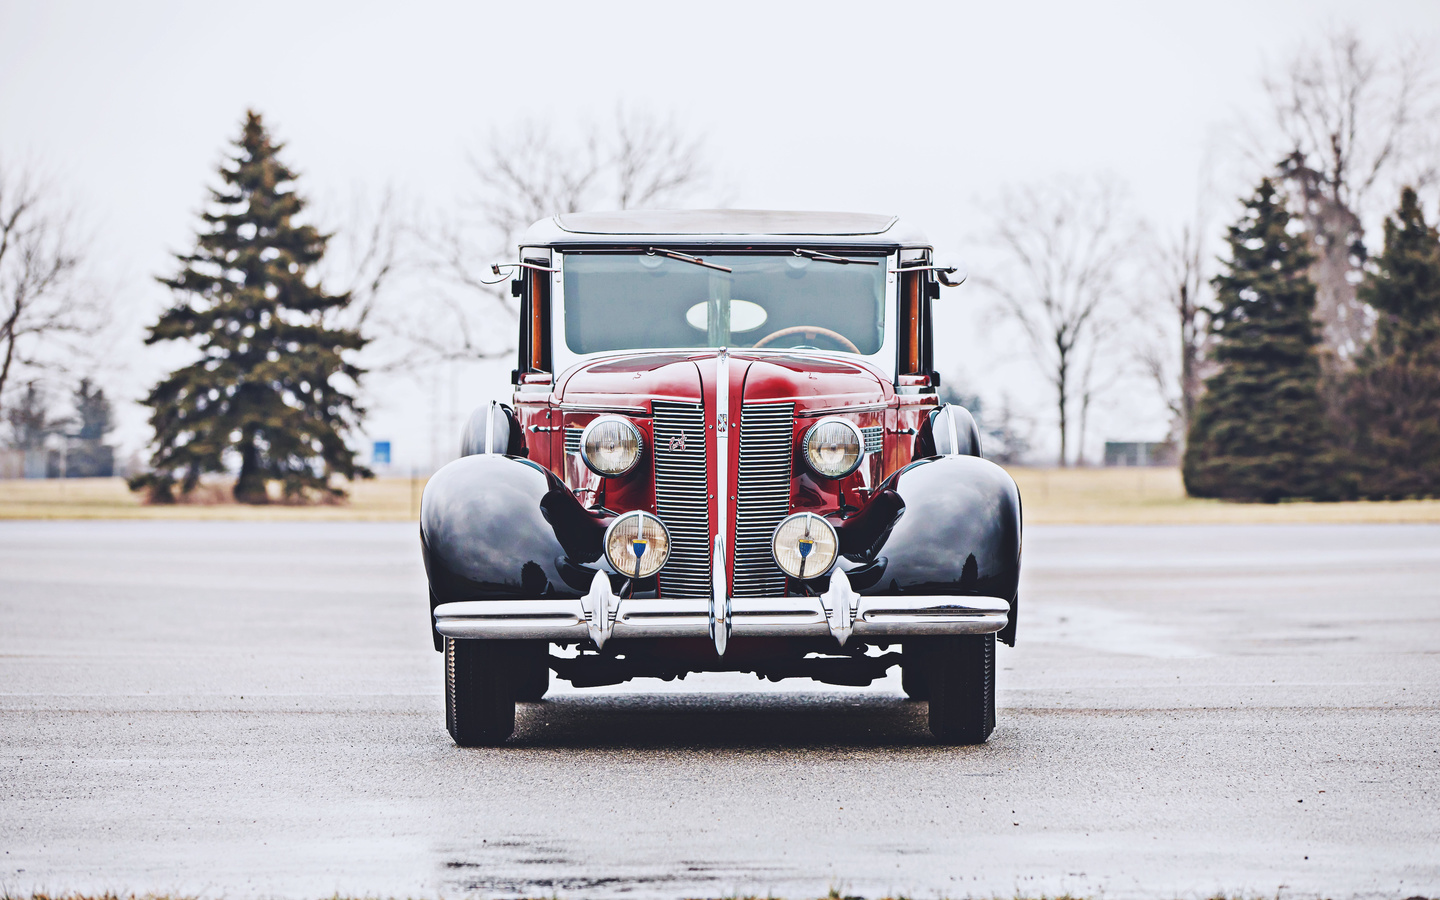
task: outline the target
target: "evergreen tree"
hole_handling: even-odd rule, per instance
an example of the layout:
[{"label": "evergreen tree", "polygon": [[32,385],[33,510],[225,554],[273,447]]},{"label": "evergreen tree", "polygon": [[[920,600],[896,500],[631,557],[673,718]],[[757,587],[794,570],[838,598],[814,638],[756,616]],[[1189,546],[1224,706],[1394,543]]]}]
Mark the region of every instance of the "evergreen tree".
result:
[{"label": "evergreen tree", "polygon": [[132,482],[133,488],[148,487],[155,501],[173,500],[172,486],[178,479],[182,492],[191,492],[204,472],[221,472],[239,463],[234,495],[240,502],[265,503],[267,482],[279,481],[288,500],[301,500],[311,492],[340,497],[345,493],[331,484],[331,476],[367,477],[372,473],[358,465],[344,438],[364,414],[352,396],[361,371],[349,358],[367,342],[357,331],[333,323],[350,302],[350,296],[327,294],[309,272],[323,256],[329,236],[294,221],[306,205],[292,188],[296,175],[276,157],[283,145],[273,143],[258,114],[250,111],[232,158],[219,168],[223,187],[211,191],[212,209],[205,212],[194,252],[177,256],[182,268],[174,277],[158,279],[172,290],[177,301],[151,328],[145,342],[188,340],[200,351],[199,359],[162,379],[145,400],[156,435],[150,473]]},{"label": "evergreen tree", "polygon": [[1384,251],[1375,261],[1358,295],[1379,314],[1374,337],[1358,361],[1357,370],[1346,385],[1345,398],[1351,458],[1360,475],[1361,492],[1371,498],[1398,498],[1440,495],[1440,233],[1426,221],[1413,188],[1403,189],[1399,207],[1384,223]]},{"label": "evergreen tree", "polygon": [[1213,280],[1218,306],[1211,323],[1217,341],[1213,356],[1220,368],[1208,381],[1190,432],[1183,468],[1186,490],[1194,496],[1272,502],[1285,498],[1333,499],[1340,491],[1330,480],[1333,459],[1320,396],[1319,340],[1314,319],[1315,287],[1305,272],[1311,261],[1303,233],[1291,234],[1291,216],[1270,178],[1263,179],[1240,221],[1228,229],[1229,258],[1224,271]]},{"label": "evergreen tree", "polygon": [[112,421],[113,409],[102,388],[95,387],[89,378],[82,378],[73,394],[73,403],[78,421],[79,429],[75,436],[80,440],[101,441],[114,427]]}]

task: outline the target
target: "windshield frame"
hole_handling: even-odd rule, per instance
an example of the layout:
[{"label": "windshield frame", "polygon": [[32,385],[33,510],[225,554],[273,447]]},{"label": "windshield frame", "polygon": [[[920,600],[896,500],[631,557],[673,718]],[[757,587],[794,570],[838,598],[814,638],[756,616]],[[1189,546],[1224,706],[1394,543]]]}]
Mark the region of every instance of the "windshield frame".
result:
[{"label": "windshield frame", "polygon": [[[577,353],[571,349],[565,338],[565,258],[571,252],[593,255],[599,253],[633,254],[644,249],[629,247],[553,247],[551,264],[555,270],[551,277],[550,328],[551,359],[557,376],[578,363],[599,359],[657,353],[700,355],[716,352],[718,348],[690,347],[656,347]],[[873,354],[857,354],[842,350],[814,350],[794,348],[730,348],[748,355],[779,355],[824,358],[860,359],[879,369],[893,382],[897,363],[897,330],[898,282],[893,270],[898,267],[898,250],[888,249],[883,256],[875,255],[875,247],[849,249],[850,253],[876,259],[886,270],[883,320],[885,324],[880,346]],[[725,256],[790,255],[797,248],[843,256],[847,249],[835,246],[775,245],[720,247],[714,245],[665,247],[723,264]],[[819,265],[843,265],[821,260]]]}]

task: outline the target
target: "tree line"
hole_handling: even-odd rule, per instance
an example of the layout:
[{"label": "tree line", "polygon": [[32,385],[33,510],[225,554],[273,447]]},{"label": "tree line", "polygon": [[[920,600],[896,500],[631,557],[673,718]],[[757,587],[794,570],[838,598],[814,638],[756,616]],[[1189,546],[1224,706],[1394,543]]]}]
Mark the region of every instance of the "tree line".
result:
[{"label": "tree line", "polygon": [[[1110,176],[1070,177],[1005,190],[991,203],[995,215],[985,234],[998,262],[977,279],[995,299],[1000,320],[1013,324],[1049,386],[1059,465],[1082,463],[1092,412],[1121,384],[1149,381],[1171,416],[1170,441],[1182,456],[1186,487],[1193,495],[1253,500],[1434,496],[1437,462],[1424,451],[1434,421],[1435,371],[1425,361],[1433,311],[1422,261],[1435,245],[1421,197],[1434,197],[1440,139],[1434,66],[1424,49],[1401,44],[1378,51],[1344,28],[1304,47],[1262,81],[1270,119],[1237,127],[1247,143],[1230,151],[1230,167],[1255,173],[1239,202],[1241,214],[1212,242],[1216,190],[1208,177],[1195,211],[1169,236],[1128,212],[1123,181]],[[1381,198],[1395,205],[1387,218],[1376,213]]]}]

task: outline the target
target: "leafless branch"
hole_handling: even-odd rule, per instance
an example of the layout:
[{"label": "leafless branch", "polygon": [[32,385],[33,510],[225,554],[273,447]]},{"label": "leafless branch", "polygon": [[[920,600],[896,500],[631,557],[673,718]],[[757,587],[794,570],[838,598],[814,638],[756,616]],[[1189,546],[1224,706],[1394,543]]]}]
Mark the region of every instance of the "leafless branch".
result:
[{"label": "leafless branch", "polygon": [[1320,44],[1305,44],[1280,71],[1264,78],[1275,129],[1284,143],[1269,161],[1289,153],[1284,169],[1293,198],[1311,236],[1312,278],[1317,284],[1317,315],[1332,358],[1344,365],[1367,341],[1372,317],[1356,295],[1356,285],[1364,257],[1364,227],[1377,189],[1388,201],[1398,189],[1398,180],[1420,185],[1435,180],[1435,160],[1425,152],[1433,147],[1437,89],[1431,55],[1422,45],[1410,44],[1382,53],[1364,44],[1353,27],[1330,32]]},{"label": "leafless branch", "polygon": [[1072,407],[1080,402],[1082,422],[1093,398],[1105,386],[1096,382],[1096,362],[1110,328],[1109,311],[1116,299],[1119,271],[1135,250],[1136,229],[1125,208],[1122,191],[1116,181],[1105,179],[1067,179],[1005,193],[998,205],[990,233],[1009,264],[994,275],[977,279],[998,298],[1002,314],[1021,328],[1037,366],[1054,391],[1060,440],[1059,465],[1068,465]]},{"label": "leafless branch", "polygon": [[55,365],[57,345],[90,334],[100,323],[95,304],[82,292],[79,276],[82,258],[71,215],[58,204],[53,193],[29,171],[9,168],[0,161],[0,399],[16,369]]},{"label": "leafless branch", "polygon": [[489,264],[513,258],[521,232],[543,217],[589,209],[658,206],[688,201],[709,179],[702,138],[687,134],[673,118],[663,119],[621,108],[608,124],[591,126],[575,137],[563,137],[534,120],[494,133],[485,148],[468,159],[476,188],[453,215],[440,217],[421,231],[427,270],[435,285],[425,305],[431,310],[425,321],[413,321],[402,332],[415,351],[413,359],[425,362],[487,358],[510,352],[518,309],[510,296],[508,281],[493,285]]}]

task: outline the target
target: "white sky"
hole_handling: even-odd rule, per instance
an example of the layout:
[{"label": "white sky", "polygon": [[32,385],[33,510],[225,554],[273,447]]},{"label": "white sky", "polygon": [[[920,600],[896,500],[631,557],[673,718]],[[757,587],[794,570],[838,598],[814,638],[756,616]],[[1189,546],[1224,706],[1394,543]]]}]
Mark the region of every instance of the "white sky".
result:
[{"label": "white sky", "polygon": [[[1069,173],[1112,172],[1128,181],[1137,209],[1159,229],[1178,223],[1192,210],[1201,158],[1261,105],[1260,74],[1330,26],[1354,23],[1377,46],[1440,34],[1440,2],[983,3],[799,3],[649,4],[73,3],[0,1],[0,157],[40,164],[86,214],[98,268],[115,291],[123,328],[107,353],[115,392],[139,397],[168,362],[164,353],[139,346],[140,331],[169,300],[150,276],[173,271],[169,252],[189,248],[204,191],[247,106],[261,110],[302,176],[301,191],[319,202],[390,183],[422,203],[441,209],[471,188],[464,157],[492,132],[529,115],[556,122],[609,117],[618,103],[676,117],[705,134],[734,206],[896,212],[929,231],[943,259],[960,256],[985,219],[984,200],[1003,186]],[[431,376],[424,391],[409,381],[371,381],[369,437],[392,439],[399,462],[425,465],[478,400],[506,395],[509,361]],[[948,292],[950,345],[941,369],[995,404],[1003,393],[1043,418],[1044,389],[1014,341],[992,332],[979,291]],[[1092,439],[1159,438],[1165,426],[1157,405],[1134,386],[1107,401]],[[123,442],[130,450],[146,438],[138,408],[124,410]]]}]

